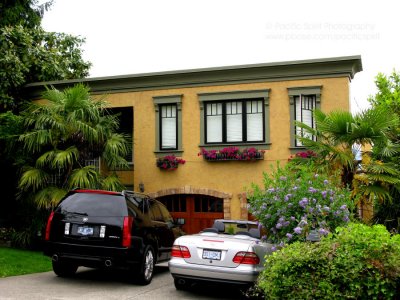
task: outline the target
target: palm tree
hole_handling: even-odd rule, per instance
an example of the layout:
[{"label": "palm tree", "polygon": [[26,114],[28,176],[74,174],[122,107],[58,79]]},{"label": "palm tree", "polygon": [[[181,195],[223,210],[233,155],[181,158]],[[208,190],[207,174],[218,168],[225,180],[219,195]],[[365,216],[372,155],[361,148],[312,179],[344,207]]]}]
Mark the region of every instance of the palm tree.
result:
[{"label": "palm tree", "polygon": [[[334,111],[326,114],[319,110],[314,111],[316,130],[300,122],[295,124],[303,129],[307,134],[298,137],[304,146],[316,152],[319,160],[317,165],[324,166],[326,171],[339,168],[341,170],[342,182],[344,186],[349,186],[353,191],[353,195],[363,201],[378,199],[382,201],[390,199],[389,187],[400,185],[400,172],[393,163],[385,163],[380,159],[396,154],[400,146],[392,143],[392,129],[397,128],[399,121],[397,116],[393,113],[378,109],[368,109],[353,116],[350,112],[340,111]],[[365,148],[372,147],[373,155],[364,155],[362,169],[355,160],[353,150],[354,145]]]},{"label": "palm tree", "polygon": [[[69,190],[75,188],[98,188],[110,190],[120,190],[124,188],[113,170],[128,167],[127,162],[124,158],[129,150],[129,140],[126,136],[116,133],[118,126],[118,120],[117,116],[109,114],[106,108],[106,103],[102,100],[95,100],[90,97],[89,89],[81,84],[61,91],[54,89],[49,89],[42,95],[47,103],[32,103],[23,111],[22,116],[25,132],[19,136],[19,140],[22,144],[24,149],[32,158],[32,164],[24,166],[19,185],[20,193],[31,195],[38,208],[53,208]],[[100,173],[100,167],[99,162],[101,162],[101,168],[108,171]]]}]

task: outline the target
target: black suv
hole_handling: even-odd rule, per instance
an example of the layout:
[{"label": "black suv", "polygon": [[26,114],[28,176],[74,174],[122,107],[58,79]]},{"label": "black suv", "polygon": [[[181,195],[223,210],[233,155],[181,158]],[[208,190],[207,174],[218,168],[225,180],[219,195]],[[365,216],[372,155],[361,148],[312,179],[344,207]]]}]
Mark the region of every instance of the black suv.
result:
[{"label": "black suv", "polygon": [[98,190],[87,190],[77,189],[68,193],[50,215],[46,227],[44,249],[44,254],[52,257],[53,270],[59,276],[70,276],[74,274],[79,266],[98,268],[120,268],[132,270],[142,284],[148,284],[152,281],[154,264],[169,260],[172,246],[174,241],[182,232],[163,204],[145,195],[129,191],[119,192],[114,192]]}]

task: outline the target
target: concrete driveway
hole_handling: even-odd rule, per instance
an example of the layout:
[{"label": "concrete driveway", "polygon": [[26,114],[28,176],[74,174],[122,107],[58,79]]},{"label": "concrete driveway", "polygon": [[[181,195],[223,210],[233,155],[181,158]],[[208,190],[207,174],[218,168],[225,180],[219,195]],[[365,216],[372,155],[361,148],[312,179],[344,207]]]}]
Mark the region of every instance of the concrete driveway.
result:
[{"label": "concrete driveway", "polygon": [[173,279],[168,270],[167,263],[156,267],[155,275],[151,284],[147,286],[141,286],[135,283],[130,282],[127,277],[127,273],[79,268],[77,274],[72,278],[62,278],[58,277],[52,272],[10,277],[0,279],[0,299],[26,299],[30,300],[43,299],[114,299],[118,300],[127,299],[147,299],[145,300],[157,299],[241,299],[241,292],[234,288],[228,286],[214,285],[194,285],[190,291],[177,291],[174,286]]}]

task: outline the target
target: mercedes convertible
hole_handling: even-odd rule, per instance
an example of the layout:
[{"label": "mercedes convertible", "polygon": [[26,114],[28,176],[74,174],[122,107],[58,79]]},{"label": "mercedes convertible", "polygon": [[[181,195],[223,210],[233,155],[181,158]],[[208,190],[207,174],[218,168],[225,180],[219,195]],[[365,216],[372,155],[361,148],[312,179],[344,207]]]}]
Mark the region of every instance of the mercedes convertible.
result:
[{"label": "mercedes convertible", "polygon": [[207,228],[197,234],[182,236],[175,240],[172,250],[169,267],[176,289],[181,290],[186,289],[196,282],[203,281],[227,283],[249,286],[255,282],[259,274],[264,268],[265,256],[273,252],[271,249],[274,245],[261,240],[261,231],[257,223],[252,221],[232,220],[217,219],[214,223],[212,228]]}]

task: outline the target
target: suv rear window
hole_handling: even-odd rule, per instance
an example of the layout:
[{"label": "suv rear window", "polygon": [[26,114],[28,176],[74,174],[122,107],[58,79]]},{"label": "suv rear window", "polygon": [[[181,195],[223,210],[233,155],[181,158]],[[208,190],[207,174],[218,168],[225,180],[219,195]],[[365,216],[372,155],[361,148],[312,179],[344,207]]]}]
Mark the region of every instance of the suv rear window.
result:
[{"label": "suv rear window", "polygon": [[95,193],[73,193],[63,200],[57,210],[62,213],[66,213],[83,214],[89,216],[128,216],[125,199],[122,195],[118,195]]}]

